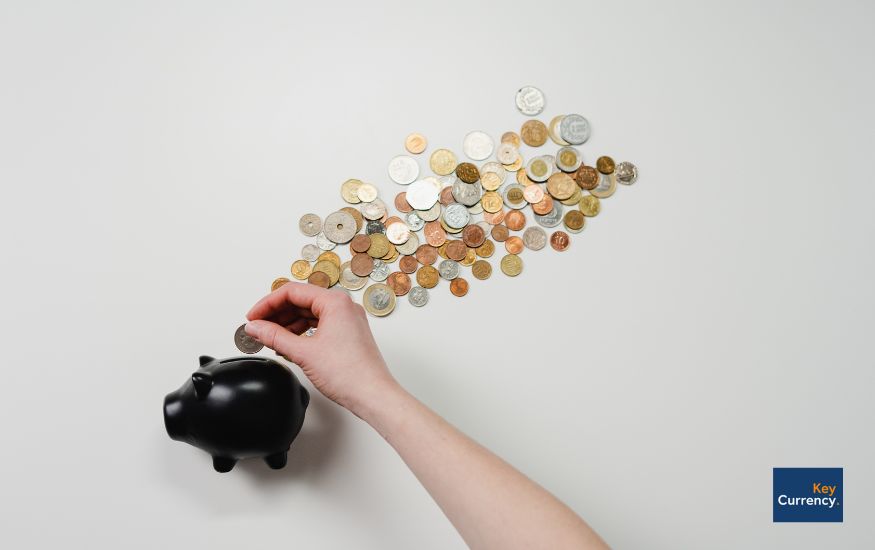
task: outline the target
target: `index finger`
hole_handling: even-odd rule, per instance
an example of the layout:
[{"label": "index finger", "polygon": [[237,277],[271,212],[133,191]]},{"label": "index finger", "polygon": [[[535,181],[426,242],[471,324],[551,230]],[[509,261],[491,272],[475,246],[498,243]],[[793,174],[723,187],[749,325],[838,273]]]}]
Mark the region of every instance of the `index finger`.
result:
[{"label": "index finger", "polygon": [[246,315],[248,320],[266,319],[284,310],[290,305],[309,310],[318,318],[322,313],[332,294],[329,290],[310,284],[305,283],[289,282],[267,295],[254,305]]}]

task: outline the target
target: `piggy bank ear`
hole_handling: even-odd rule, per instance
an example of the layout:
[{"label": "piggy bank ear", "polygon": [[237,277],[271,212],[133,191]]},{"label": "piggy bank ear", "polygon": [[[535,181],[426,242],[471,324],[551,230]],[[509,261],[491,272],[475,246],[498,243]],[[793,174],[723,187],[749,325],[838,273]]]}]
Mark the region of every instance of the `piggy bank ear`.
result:
[{"label": "piggy bank ear", "polygon": [[199,371],[192,374],[192,381],[194,385],[196,397],[200,400],[203,400],[209,393],[213,385],[213,377],[208,373]]},{"label": "piggy bank ear", "polygon": [[201,367],[214,361],[215,359],[212,357],[204,355],[203,355],[199,357],[199,363]]}]

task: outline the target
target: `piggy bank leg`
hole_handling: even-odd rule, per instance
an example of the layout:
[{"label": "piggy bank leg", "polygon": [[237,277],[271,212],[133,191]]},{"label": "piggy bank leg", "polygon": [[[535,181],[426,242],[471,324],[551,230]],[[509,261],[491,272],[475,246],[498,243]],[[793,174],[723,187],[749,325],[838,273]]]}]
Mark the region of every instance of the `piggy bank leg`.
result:
[{"label": "piggy bank leg", "polygon": [[224,473],[228,472],[232,470],[236,463],[236,459],[230,458],[229,457],[213,456],[213,464],[214,468],[217,472]]},{"label": "piggy bank leg", "polygon": [[281,452],[272,454],[265,457],[264,459],[268,466],[273,469],[280,469],[284,467],[287,463],[287,451],[283,451]]}]

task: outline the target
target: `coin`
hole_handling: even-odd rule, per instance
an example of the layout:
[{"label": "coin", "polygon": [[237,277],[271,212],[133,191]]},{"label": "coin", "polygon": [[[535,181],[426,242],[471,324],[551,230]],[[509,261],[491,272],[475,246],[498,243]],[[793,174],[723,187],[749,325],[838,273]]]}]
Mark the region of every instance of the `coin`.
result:
[{"label": "coin", "polygon": [[509,143],[513,145],[517,149],[520,147],[521,143],[520,137],[517,133],[512,131],[508,131],[501,135],[501,143]]},{"label": "coin", "polygon": [[321,271],[313,271],[310,275],[307,280],[308,283],[324,288],[329,288],[330,284],[330,280],[329,276],[325,273]]},{"label": "coin", "polygon": [[[426,222],[433,221],[437,220],[440,216],[441,212],[441,207],[440,203],[434,203],[436,204],[427,210],[418,210],[414,212],[422,221]],[[410,223],[412,227],[412,221],[408,223]],[[407,216],[410,218],[410,215]]]},{"label": "coin", "polygon": [[458,277],[453,279],[450,283],[450,290],[452,294],[458,297],[461,297],[467,294],[469,286],[469,284],[463,277]]},{"label": "coin", "polygon": [[420,244],[419,239],[416,233],[410,231],[407,241],[403,243],[396,246],[397,251],[401,254],[406,255],[413,255]]},{"label": "coin", "polygon": [[314,265],[312,269],[313,272],[322,272],[329,276],[329,286],[336,284],[339,279],[340,271],[338,266],[333,262],[329,260],[319,260]]},{"label": "coin", "polygon": [[306,244],[302,249],[301,255],[303,259],[310,261],[315,261],[320,253],[321,250],[315,245],[311,244]]},{"label": "coin", "polygon": [[373,269],[369,276],[372,280],[381,282],[386,280],[390,272],[390,265],[381,259],[376,259],[373,263]]},{"label": "coin", "polygon": [[616,168],[614,160],[608,156],[600,156],[596,161],[596,167],[599,172],[603,174],[612,174]]},{"label": "coin", "polygon": [[494,226],[491,232],[491,236],[495,241],[500,242],[506,241],[509,235],[508,229],[505,225],[499,224]]},{"label": "coin", "polygon": [[439,190],[429,180],[421,179],[411,184],[407,192],[406,199],[412,208],[418,210],[428,210],[438,201],[439,195]]},{"label": "coin", "polygon": [[369,236],[370,235],[380,233],[385,234],[385,226],[381,221],[377,220],[370,220],[366,223],[365,230],[365,234]]},{"label": "coin", "polygon": [[311,266],[309,262],[305,260],[296,260],[291,266],[291,273],[293,277],[299,280],[306,280],[309,276],[311,272]]},{"label": "coin", "polygon": [[535,204],[541,201],[544,196],[544,192],[542,188],[538,185],[530,185],[525,187],[523,191],[523,195],[527,202],[531,204]]},{"label": "coin", "polygon": [[439,273],[437,269],[430,265],[423,266],[417,271],[416,276],[417,283],[424,288],[432,288],[436,286],[439,280]]},{"label": "coin", "polygon": [[367,276],[359,276],[354,273],[351,268],[351,262],[346,262],[341,266],[340,273],[339,284],[344,288],[350,290],[358,290],[364,287],[368,280]]},{"label": "coin", "polygon": [[472,131],[466,135],[463,141],[463,150],[466,156],[474,160],[483,160],[489,157],[492,153],[494,149],[494,143],[491,137],[487,134],[481,131]]},{"label": "coin", "polygon": [[484,212],[483,217],[486,222],[492,225],[501,224],[506,214],[503,210],[499,209],[499,210],[493,213],[489,212]]},{"label": "coin", "polygon": [[533,212],[537,215],[545,215],[552,211],[554,205],[554,201],[550,195],[544,194],[543,199],[537,203],[532,204],[532,208]]},{"label": "coin", "polygon": [[453,184],[453,197],[458,203],[467,206],[474,206],[480,198],[482,189],[480,185],[475,183],[466,183],[460,179]]},{"label": "coin", "polygon": [[373,258],[381,258],[387,254],[390,250],[390,243],[385,235],[381,233],[374,233],[369,236],[371,244],[366,253]]},{"label": "coin", "polygon": [[347,179],[341,186],[341,196],[347,203],[354,204],[361,202],[361,200],[358,196],[358,190],[364,183],[357,179]]},{"label": "coin", "polygon": [[550,241],[551,247],[560,252],[565,251],[570,245],[570,236],[566,233],[562,231],[555,231],[550,237]]},{"label": "coin", "polygon": [[524,187],[518,184],[513,183],[505,186],[503,194],[503,201],[506,206],[513,209],[520,209],[524,207],[528,204],[524,196]]},{"label": "coin", "polygon": [[556,164],[558,168],[564,172],[573,173],[577,171],[581,164],[581,157],[579,152],[573,147],[567,146],[559,149],[556,154]]},{"label": "coin", "polygon": [[[283,277],[279,277],[272,282],[271,287],[271,292],[272,292],[282,287],[282,286],[291,281],[287,278]],[[309,269],[309,263],[308,265],[307,263],[308,267]]]},{"label": "coin", "polygon": [[584,195],[581,199],[578,205],[580,211],[587,217],[594,217],[598,215],[600,211],[600,202],[598,198],[592,195]]},{"label": "coin", "polygon": [[363,228],[364,220],[359,210],[352,207],[348,206],[340,209],[342,211],[346,212],[352,216],[355,220],[356,226],[356,234]]},{"label": "coin", "polygon": [[414,158],[404,155],[399,155],[390,160],[388,167],[388,175],[393,182],[403,185],[407,185],[416,180],[419,174],[419,166]]},{"label": "coin", "polygon": [[387,285],[382,283],[374,283],[365,290],[363,297],[363,305],[367,312],[374,316],[381,317],[387,315],[393,311],[396,304],[396,296],[392,289]]},{"label": "coin", "polygon": [[446,253],[448,258],[454,260],[459,261],[465,258],[467,252],[467,248],[464,242],[460,240],[453,240],[448,242],[446,248]]},{"label": "coin", "polygon": [[564,226],[572,233],[578,233],[584,228],[585,222],[585,217],[580,210],[569,210],[565,215],[563,219]]},{"label": "coin", "polygon": [[363,277],[368,277],[373,270],[374,264],[374,258],[373,258],[367,254],[360,253],[352,256],[350,263],[350,269],[356,276]]},{"label": "coin", "polygon": [[501,271],[508,276],[516,276],[521,273],[523,266],[522,258],[515,254],[507,254],[501,259],[500,264]]},{"label": "coin", "polygon": [[547,128],[540,120],[529,120],[522,125],[520,133],[522,141],[526,144],[532,147],[538,147],[545,144],[547,137]]},{"label": "coin", "polygon": [[356,235],[356,223],[354,218],[346,212],[342,211],[337,211],[328,215],[325,220],[323,231],[326,237],[331,241],[335,243],[347,243]]},{"label": "coin", "polygon": [[489,240],[485,240],[483,244],[475,249],[476,255],[482,257],[489,257],[493,255],[495,248],[493,241]]},{"label": "coin", "polygon": [[546,232],[541,228],[536,226],[528,227],[523,234],[523,242],[526,247],[532,250],[542,250],[546,244],[547,238]]},{"label": "coin", "polygon": [[511,236],[506,239],[505,243],[505,248],[508,253],[515,254],[519,254],[524,248],[524,243],[521,237],[517,236]]},{"label": "coin", "polygon": [[428,244],[434,247],[438,247],[446,241],[447,235],[439,222],[429,222],[424,225],[423,231]]},{"label": "coin", "polygon": [[598,186],[588,191],[594,196],[600,198],[607,198],[613,195],[617,188],[617,180],[616,175],[612,173],[613,174],[601,174],[600,180]]},{"label": "coin", "polygon": [[403,213],[407,213],[413,210],[412,206],[407,202],[406,196],[406,192],[401,192],[396,195],[394,202],[395,207],[399,212]]},{"label": "coin", "polygon": [[637,181],[638,173],[637,167],[629,161],[623,161],[616,166],[616,174],[618,182],[627,185],[633,184]]},{"label": "coin", "polygon": [[425,223],[418,213],[412,212],[405,215],[405,222],[411,231],[418,231],[424,227]]},{"label": "coin", "polygon": [[529,116],[535,116],[539,114],[544,110],[545,104],[545,98],[543,92],[539,89],[533,86],[524,86],[517,91],[515,98],[516,106],[520,113]]},{"label": "coin", "polygon": [[600,178],[600,174],[595,168],[588,166],[580,166],[573,176],[575,181],[582,190],[592,190],[598,185]]},{"label": "coin", "polygon": [[544,156],[539,156],[531,159],[526,167],[525,175],[533,182],[545,182],[553,173],[553,167],[551,162]]},{"label": "coin", "polygon": [[546,214],[542,215],[536,214],[534,217],[536,222],[541,226],[550,228],[554,227],[560,223],[563,217],[564,207],[560,204],[554,202],[552,210]]},{"label": "coin", "polygon": [[302,233],[307,236],[316,236],[322,229],[322,219],[316,214],[309,213],[301,216],[299,223],[299,228]]},{"label": "coin", "polygon": [[502,142],[497,149],[496,154],[497,160],[502,164],[507,165],[512,164],[518,160],[520,156],[517,146],[509,142]]},{"label": "coin", "polygon": [[234,337],[234,343],[238,350],[247,354],[255,354],[264,348],[263,344],[245,333],[245,324],[239,327],[235,332]]},{"label": "coin", "polygon": [[368,220],[381,220],[387,213],[385,203],[380,199],[375,197],[375,198],[361,206],[361,212],[363,217]]},{"label": "coin", "polygon": [[503,203],[502,197],[494,191],[489,191],[484,193],[480,201],[482,208],[489,213],[494,213],[501,210]]},{"label": "coin", "polygon": [[473,248],[479,247],[485,241],[486,233],[483,228],[477,225],[469,225],[464,228],[462,235],[463,241],[466,246]]},{"label": "coin", "polygon": [[481,172],[481,185],[485,191],[494,191],[500,187],[502,183],[501,177],[497,173],[491,172]]},{"label": "coin", "polygon": [[436,174],[441,175],[447,175],[453,173],[457,165],[457,160],[455,155],[453,152],[446,149],[437,149],[432,154],[429,161],[431,170]]},{"label": "coin", "polygon": [[400,271],[398,271],[390,274],[387,279],[386,283],[393,291],[396,296],[402,296],[408,293],[411,288],[411,280],[408,274]]},{"label": "coin", "polygon": [[476,183],[479,179],[479,172],[477,168],[474,164],[467,162],[462,162],[456,166],[455,173],[458,178],[464,182],[470,184]]},{"label": "coin", "polygon": [[366,252],[370,246],[371,242],[370,238],[366,235],[362,234],[358,234],[351,240],[350,247],[353,252],[362,253]]},{"label": "coin", "polygon": [[458,229],[464,227],[470,219],[470,214],[464,206],[460,204],[451,204],[444,210],[444,219],[449,227]]},{"label": "coin", "polygon": [[413,154],[421,154],[427,147],[427,141],[425,137],[418,133],[411,133],[406,137],[404,145],[407,151]]},{"label": "coin", "polygon": [[340,257],[332,251],[323,251],[317,258],[317,262],[321,260],[328,260],[332,262],[336,266],[340,269],[341,263]]},{"label": "coin", "polygon": [[336,247],[336,243],[330,240],[326,237],[324,233],[320,232],[316,237],[316,244],[320,250],[331,250]]},{"label": "coin", "polygon": [[416,250],[415,257],[418,262],[424,265],[431,265],[436,261],[437,257],[437,249],[429,244],[423,244]]},{"label": "coin", "polygon": [[559,134],[559,127],[564,116],[565,115],[557,115],[552,119],[548,125],[548,133],[551,140],[558,145],[563,146],[569,145]]},{"label": "coin", "polygon": [[515,231],[520,231],[525,227],[526,223],[526,219],[525,214],[518,210],[513,210],[508,212],[505,218],[504,222],[508,229]]},{"label": "coin", "polygon": [[492,270],[491,264],[485,260],[476,260],[472,266],[472,273],[475,278],[479,280],[483,280],[487,279],[491,276]]},{"label": "coin", "polygon": [[440,277],[446,280],[451,280],[459,276],[460,266],[458,262],[450,259],[447,259],[440,262],[438,266],[438,270]]},{"label": "coin", "polygon": [[370,202],[377,198],[378,194],[376,187],[369,183],[361,183],[356,192],[357,197],[359,198],[361,202]]},{"label": "coin", "polygon": [[502,166],[508,171],[517,172],[521,168],[523,163],[523,158],[521,154],[512,164],[506,164]]},{"label": "coin", "polygon": [[527,173],[525,168],[520,168],[516,173],[516,179],[518,183],[525,186],[529,186],[534,182],[528,178]]},{"label": "coin", "polygon": [[563,172],[556,172],[550,176],[547,182],[547,191],[555,198],[560,200],[569,199],[578,188],[574,180],[567,174]]},{"label": "coin", "polygon": [[388,240],[393,244],[397,245],[405,243],[410,237],[410,230],[406,224],[400,221],[389,224],[386,228],[386,235]]},{"label": "coin", "polygon": [[579,145],[587,141],[590,136],[591,128],[587,119],[577,114],[565,115],[560,124],[560,137],[572,145]]},{"label": "coin", "polygon": [[415,272],[419,265],[419,263],[416,257],[411,255],[405,255],[400,258],[399,263],[399,268],[402,272],[410,274]]},{"label": "coin", "polygon": [[408,300],[410,304],[416,307],[421,307],[427,304],[429,296],[428,290],[420,286],[413,286],[408,294]]}]

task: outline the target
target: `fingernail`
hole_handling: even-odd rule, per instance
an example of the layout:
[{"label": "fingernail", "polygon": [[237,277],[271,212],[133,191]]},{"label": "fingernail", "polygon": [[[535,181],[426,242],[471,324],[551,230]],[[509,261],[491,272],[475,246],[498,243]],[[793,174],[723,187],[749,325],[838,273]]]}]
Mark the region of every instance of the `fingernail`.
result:
[{"label": "fingernail", "polygon": [[246,334],[252,337],[257,338],[258,334],[258,327],[256,323],[252,321],[245,323],[244,330]]}]

